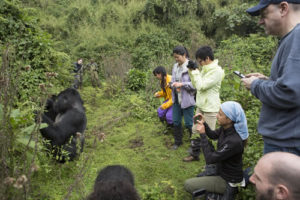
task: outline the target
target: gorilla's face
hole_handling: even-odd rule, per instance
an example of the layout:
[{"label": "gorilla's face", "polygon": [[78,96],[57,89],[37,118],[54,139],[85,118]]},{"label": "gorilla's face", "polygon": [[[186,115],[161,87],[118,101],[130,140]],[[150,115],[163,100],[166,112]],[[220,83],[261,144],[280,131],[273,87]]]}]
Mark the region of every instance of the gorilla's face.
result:
[{"label": "gorilla's face", "polygon": [[72,104],[73,102],[71,98],[70,97],[70,96],[62,94],[58,96],[56,101],[55,102],[54,108],[57,113],[63,113],[72,108]]}]

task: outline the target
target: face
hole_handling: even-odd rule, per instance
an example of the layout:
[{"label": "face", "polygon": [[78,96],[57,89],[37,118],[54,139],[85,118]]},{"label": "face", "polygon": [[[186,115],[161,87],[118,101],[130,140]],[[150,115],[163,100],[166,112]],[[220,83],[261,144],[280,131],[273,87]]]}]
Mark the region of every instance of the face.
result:
[{"label": "face", "polygon": [[162,80],[162,75],[160,74],[156,74],[155,76],[158,80]]},{"label": "face", "polygon": [[78,62],[78,64],[82,64],[83,60],[81,59],[79,59]]},{"label": "face", "polygon": [[216,117],[217,117],[217,120],[219,125],[224,127],[225,125],[225,127],[232,126],[232,121],[226,116],[222,110],[223,109],[220,109]]},{"label": "face", "polygon": [[263,26],[266,34],[271,35],[279,36],[281,35],[280,32],[282,29],[282,21],[279,4],[270,4],[269,6],[262,10],[260,16],[259,25]]},{"label": "face", "polygon": [[201,67],[202,66],[207,65],[211,63],[211,59],[210,61],[209,57],[208,57],[204,60],[200,58],[197,58],[197,61]]},{"label": "face", "polygon": [[182,65],[186,60],[186,56],[185,55],[181,55],[174,53],[173,55],[175,59],[176,62],[180,65]]},{"label": "face", "polygon": [[269,170],[267,163],[259,161],[254,170],[254,172],[250,178],[250,182],[254,184],[256,189],[256,199],[259,200],[271,200],[275,199],[274,191],[273,186],[269,183],[268,178],[268,174],[267,174]]}]

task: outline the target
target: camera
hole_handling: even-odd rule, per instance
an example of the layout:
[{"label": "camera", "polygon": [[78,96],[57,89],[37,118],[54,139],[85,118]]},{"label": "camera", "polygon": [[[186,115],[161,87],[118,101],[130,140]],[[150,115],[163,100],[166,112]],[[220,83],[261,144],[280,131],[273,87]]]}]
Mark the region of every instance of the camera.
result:
[{"label": "camera", "polygon": [[195,64],[197,63],[191,60],[189,60],[188,63],[187,68],[191,69],[192,70],[196,70],[194,69],[198,68],[197,64]]},{"label": "camera", "polygon": [[176,88],[172,87],[173,82],[170,81],[168,84],[169,88],[174,89]]},{"label": "camera", "polygon": [[198,120],[201,121],[202,119],[201,115],[197,115],[199,116],[194,117],[194,124],[195,124],[199,123],[197,122]]}]

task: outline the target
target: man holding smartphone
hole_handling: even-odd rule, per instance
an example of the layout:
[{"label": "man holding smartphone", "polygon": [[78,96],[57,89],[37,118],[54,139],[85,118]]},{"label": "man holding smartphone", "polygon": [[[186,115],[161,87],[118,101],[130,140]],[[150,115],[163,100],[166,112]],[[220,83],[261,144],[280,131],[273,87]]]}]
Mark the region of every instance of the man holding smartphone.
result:
[{"label": "man holding smartphone", "polygon": [[250,15],[255,16],[260,15],[259,24],[263,26],[266,34],[278,36],[281,38],[276,54],[272,62],[270,78],[260,73],[254,73],[248,74],[241,80],[246,88],[251,90],[251,93],[255,96],[262,102],[262,106],[258,126],[258,132],[263,135],[264,145],[264,154],[271,152],[278,151],[290,152],[300,156],[300,0],[260,0],[259,4],[247,10]]}]

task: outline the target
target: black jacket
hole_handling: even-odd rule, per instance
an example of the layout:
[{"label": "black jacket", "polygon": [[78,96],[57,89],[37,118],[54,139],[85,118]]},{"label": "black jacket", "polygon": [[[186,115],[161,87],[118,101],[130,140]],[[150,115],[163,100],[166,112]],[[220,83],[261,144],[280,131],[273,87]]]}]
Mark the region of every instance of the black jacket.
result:
[{"label": "black jacket", "polygon": [[82,66],[82,64],[80,64],[76,62],[75,64],[74,62],[74,70],[72,70],[76,73],[77,73],[81,70]]},{"label": "black jacket", "polygon": [[[243,141],[239,135],[236,131],[234,127],[224,130],[224,128],[222,127],[214,131],[211,130],[206,123],[204,123],[205,127],[206,134],[201,134],[201,144],[206,162],[206,164],[217,164],[218,169],[218,173],[222,178],[228,182],[235,183],[241,182],[243,179],[243,172],[242,167],[243,165],[242,160],[242,156],[244,148]],[[206,135],[210,138],[216,140],[218,138],[217,149],[216,151],[214,148],[208,140]]]}]

